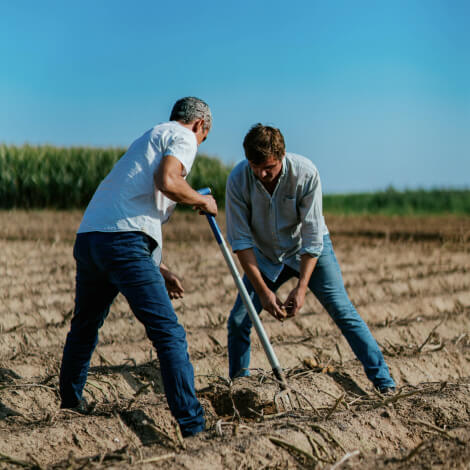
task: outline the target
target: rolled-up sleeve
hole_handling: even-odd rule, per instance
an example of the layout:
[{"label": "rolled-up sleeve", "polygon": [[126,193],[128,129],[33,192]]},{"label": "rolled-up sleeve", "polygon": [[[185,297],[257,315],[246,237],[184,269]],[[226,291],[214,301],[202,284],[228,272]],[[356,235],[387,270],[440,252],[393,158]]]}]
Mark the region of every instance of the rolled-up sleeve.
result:
[{"label": "rolled-up sleeve", "polygon": [[309,177],[309,181],[305,184],[302,199],[299,206],[301,221],[301,230],[302,244],[300,254],[308,254],[314,257],[319,257],[323,249],[323,234],[324,224],[322,212],[322,193],[320,177],[318,171]]},{"label": "rolled-up sleeve", "polygon": [[226,186],[226,222],[227,238],[234,252],[254,247],[249,223],[251,210],[248,203],[243,196],[243,188],[244,186],[237,173],[232,172],[229,176]]}]

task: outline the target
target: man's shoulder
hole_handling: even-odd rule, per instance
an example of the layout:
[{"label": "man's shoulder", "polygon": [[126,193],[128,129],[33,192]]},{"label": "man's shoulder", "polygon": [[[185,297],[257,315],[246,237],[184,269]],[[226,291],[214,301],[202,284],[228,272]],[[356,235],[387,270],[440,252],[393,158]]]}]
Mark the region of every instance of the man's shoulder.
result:
[{"label": "man's shoulder", "polygon": [[317,171],[317,169],[314,163],[308,158],[299,154],[289,152],[287,153],[286,154],[286,158],[293,166],[304,169],[308,169],[312,170]]},{"label": "man's shoulder", "polygon": [[232,180],[240,180],[245,178],[248,176],[249,168],[250,170],[249,164],[247,160],[242,160],[234,166],[229,175],[229,179]]},{"label": "man's shoulder", "polygon": [[195,134],[189,129],[183,126],[175,121],[169,121],[155,125],[150,131],[150,135],[152,139],[167,137],[180,137],[196,142]]},{"label": "man's shoulder", "polygon": [[286,153],[286,159],[289,165],[292,172],[299,176],[301,175],[306,176],[314,176],[318,175],[318,170],[314,163],[309,159],[301,155],[288,152],[290,153]]}]

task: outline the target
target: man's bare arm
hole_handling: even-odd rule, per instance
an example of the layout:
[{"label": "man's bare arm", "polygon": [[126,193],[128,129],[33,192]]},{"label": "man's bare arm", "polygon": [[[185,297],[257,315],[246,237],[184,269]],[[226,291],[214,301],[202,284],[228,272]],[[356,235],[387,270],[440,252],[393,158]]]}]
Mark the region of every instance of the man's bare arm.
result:
[{"label": "man's bare arm", "polygon": [[157,189],[170,199],[179,203],[190,205],[199,210],[217,216],[217,205],[215,199],[210,195],[203,196],[193,189],[186,181],[183,176],[183,165],[176,157],[169,155],[163,158],[157,170],[154,175],[154,182]]}]

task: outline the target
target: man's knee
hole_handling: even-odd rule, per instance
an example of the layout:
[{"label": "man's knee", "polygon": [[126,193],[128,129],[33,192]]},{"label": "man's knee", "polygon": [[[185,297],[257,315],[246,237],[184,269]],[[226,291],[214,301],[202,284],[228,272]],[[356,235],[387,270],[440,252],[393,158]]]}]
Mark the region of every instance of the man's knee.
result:
[{"label": "man's knee", "polygon": [[177,349],[181,348],[185,349],[187,346],[186,333],[184,328],[179,322],[175,322],[170,325],[167,324],[162,326],[153,324],[151,325],[145,325],[146,331],[148,337],[158,349],[163,347],[173,349],[171,348]]},{"label": "man's knee", "polygon": [[98,333],[99,329],[103,323],[102,321],[98,322],[91,322],[89,321],[83,322],[75,320],[76,321],[72,320],[70,330],[67,336],[67,341],[71,343],[78,343],[83,345],[97,341]]}]

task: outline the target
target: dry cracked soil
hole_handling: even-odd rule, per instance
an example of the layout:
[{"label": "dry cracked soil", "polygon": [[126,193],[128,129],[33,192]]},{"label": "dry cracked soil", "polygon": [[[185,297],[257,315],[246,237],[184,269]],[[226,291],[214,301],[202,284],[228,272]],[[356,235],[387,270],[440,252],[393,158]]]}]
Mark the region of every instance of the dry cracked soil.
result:
[{"label": "dry cracked soil", "polygon": [[[95,468],[254,469],[292,469],[296,468],[351,469],[470,468],[470,217],[326,217],[349,295],[380,345],[399,388],[395,395],[381,396],[375,392],[338,329],[311,293],[299,316],[281,324],[263,314],[264,325],[287,376],[288,391],[281,393],[258,340],[253,335],[252,376],[230,382],[227,370],[226,320],[237,291],[204,218],[188,213],[177,213],[165,229],[164,261],[184,279],[185,297],[173,305],[187,332],[190,354],[195,371],[197,392],[206,412],[207,430],[197,436],[183,440],[168,409],[163,392],[158,360],[141,324],[133,317],[124,298],[118,296],[100,333],[100,341],[93,357],[84,397],[95,406],[89,415],[59,409],[58,377],[62,348],[72,315],[74,282],[73,237],[81,216],[79,212],[13,211],[0,213],[0,468],[75,469]],[[293,285],[289,283],[280,290],[281,299]]]}]

